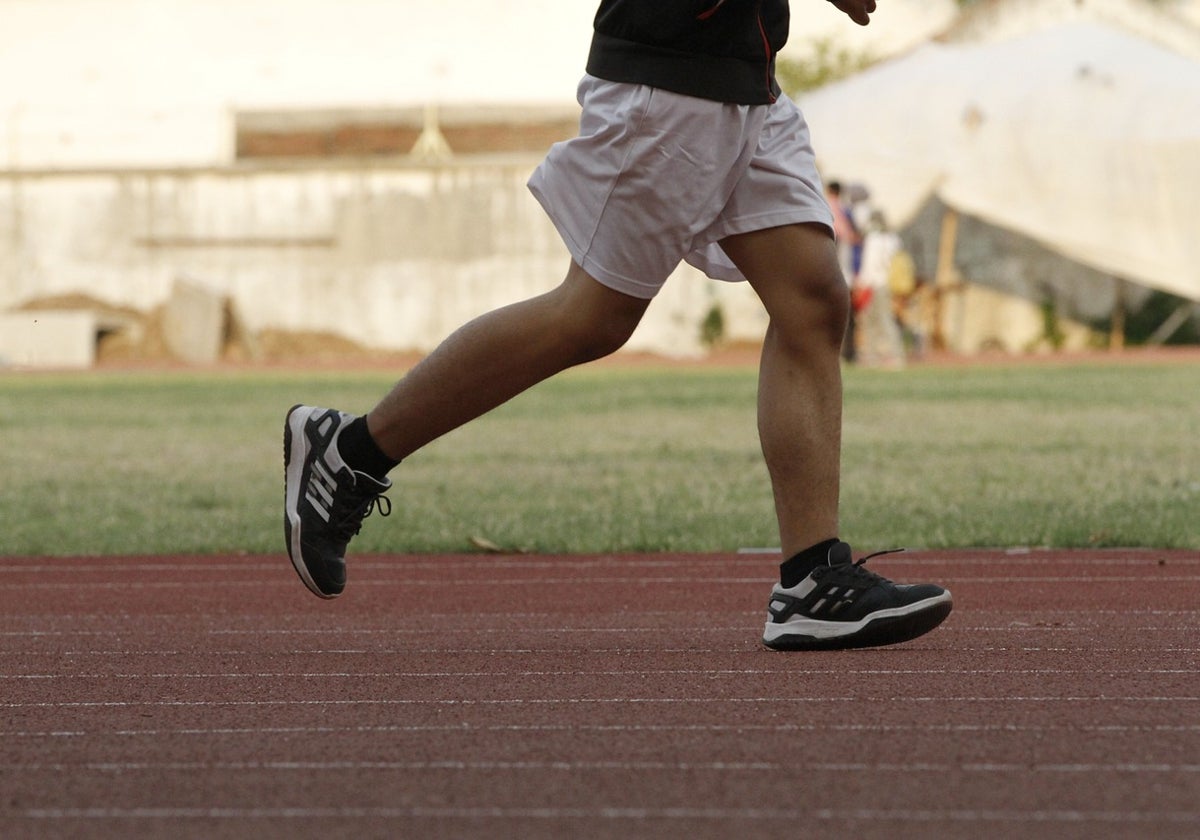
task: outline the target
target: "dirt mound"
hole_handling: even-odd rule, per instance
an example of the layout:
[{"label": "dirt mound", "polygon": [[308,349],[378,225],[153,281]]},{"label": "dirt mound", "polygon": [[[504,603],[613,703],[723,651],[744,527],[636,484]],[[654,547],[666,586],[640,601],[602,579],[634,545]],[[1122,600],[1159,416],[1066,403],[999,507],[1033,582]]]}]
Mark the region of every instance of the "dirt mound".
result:
[{"label": "dirt mound", "polygon": [[[254,333],[247,329],[231,306],[227,306],[220,355],[220,363],[281,365],[294,364],[317,365],[348,365],[382,363],[410,363],[414,355],[370,348],[330,332],[268,329]],[[181,361],[171,349],[164,328],[164,305],[145,311],[118,305],[81,293],[70,293],[30,299],[14,309],[21,311],[48,310],[58,311],[85,310],[97,314],[100,327],[97,337],[96,364],[102,366],[119,366],[131,364],[173,364]]]}]

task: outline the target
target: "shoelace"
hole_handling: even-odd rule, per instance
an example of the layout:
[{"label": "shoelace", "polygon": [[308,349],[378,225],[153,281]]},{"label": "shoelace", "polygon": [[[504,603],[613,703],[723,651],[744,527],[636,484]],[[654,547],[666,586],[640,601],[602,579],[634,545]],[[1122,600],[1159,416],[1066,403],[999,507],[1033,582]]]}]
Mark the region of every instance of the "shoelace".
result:
[{"label": "shoelace", "polygon": [[875,552],[870,554],[869,554],[854,562],[854,566],[861,566],[866,563],[867,560],[877,557],[891,554],[900,553],[907,551],[907,548],[894,548]]},{"label": "shoelace", "polygon": [[906,548],[895,548],[876,552],[867,555],[858,560],[847,564],[835,566],[817,567],[827,569],[831,572],[840,571],[844,574],[848,574],[854,578],[861,578],[871,582],[878,580],[887,580],[880,575],[866,568],[864,564],[870,559],[885,555],[905,552]]},{"label": "shoelace", "polygon": [[347,541],[359,533],[363,522],[373,511],[378,511],[380,516],[385,517],[390,516],[392,509],[392,503],[387,496],[380,494],[368,496],[357,505],[347,511],[345,516],[341,517],[336,525],[331,522],[331,528],[338,537]]}]

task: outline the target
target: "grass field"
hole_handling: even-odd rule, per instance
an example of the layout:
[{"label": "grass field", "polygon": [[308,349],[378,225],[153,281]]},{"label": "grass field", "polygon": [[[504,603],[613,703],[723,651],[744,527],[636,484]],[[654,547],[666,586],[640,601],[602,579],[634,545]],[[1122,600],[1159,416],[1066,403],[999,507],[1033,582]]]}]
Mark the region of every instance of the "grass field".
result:
[{"label": "grass field", "polygon": [[[847,370],[842,536],[861,547],[1096,546],[1200,547],[1200,368],[1193,364],[1085,362],[917,368],[900,373]],[[454,552],[482,539],[508,549],[562,552],[647,551],[722,551],[777,545],[769,488],[754,429],[754,368],[603,366],[569,372],[428,447],[396,470],[391,518],[367,521],[355,548],[360,551]],[[363,412],[388,387],[392,377],[384,373],[234,371],[0,375],[0,555],[281,552],[281,427],[285,409],[299,400]]]}]

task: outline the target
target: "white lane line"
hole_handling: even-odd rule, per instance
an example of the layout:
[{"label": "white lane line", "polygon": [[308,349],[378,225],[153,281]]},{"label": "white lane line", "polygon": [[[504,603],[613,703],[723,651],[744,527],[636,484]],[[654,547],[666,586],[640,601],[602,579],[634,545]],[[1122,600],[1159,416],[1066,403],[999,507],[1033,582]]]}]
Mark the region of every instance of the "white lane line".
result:
[{"label": "white lane line", "polygon": [[[110,673],[106,672],[72,673],[0,674],[0,681],[42,681],[84,679],[140,680],[145,679],[183,680],[238,679],[397,679],[576,677],[660,676],[665,675],[718,677],[729,676],[759,676],[796,675],[795,668],[765,669],[690,669],[527,670],[449,671],[351,671],[307,672],[285,671],[253,672],[156,672]],[[921,675],[956,676],[1032,676],[1085,674],[1090,676],[1163,675],[1188,675],[1200,673],[1199,668],[1127,668],[1105,667],[1082,669],[1041,668],[1015,669],[1000,668],[982,669],[929,668],[925,669],[865,669],[805,668],[803,674],[810,675],[903,676]]]},{"label": "white lane line", "polygon": [[[576,585],[600,586],[609,585],[647,585],[680,586],[745,585],[769,587],[775,579],[767,576],[743,577],[634,577],[583,578],[579,577],[501,579],[474,580],[466,578],[451,582],[445,578],[422,580],[400,577],[392,579],[355,579],[354,588],[377,587],[462,589],[476,587],[496,588],[505,587]],[[1119,583],[1200,583],[1200,575],[1157,575],[1153,576],[1105,575],[1101,576],[1045,576],[939,577],[938,582],[951,588],[956,585],[1059,584],[1079,585]],[[11,594],[27,590],[49,591],[112,590],[131,591],[193,589],[209,591],[214,588],[214,582],[192,580],[170,581],[89,581],[5,583],[5,593]],[[226,592],[232,588],[252,588],[259,590],[266,588],[295,588],[295,582],[273,578],[222,580],[219,587]]]},{"label": "white lane line", "polygon": [[[527,632],[564,634],[647,633],[711,633],[746,632],[746,625],[716,626],[710,625],[694,627],[594,627],[564,626],[524,627],[477,625],[466,627],[376,628],[272,629],[197,629],[192,631],[214,636],[376,636],[398,635],[402,636],[457,633],[469,635],[496,633],[513,634]],[[64,630],[48,631],[34,630],[0,632],[0,636],[29,638],[70,636],[136,638],[148,634],[116,630]]]},{"label": "white lane line", "polygon": [[[467,648],[460,647],[407,648],[320,649],[303,649],[269,650],[257,649],[213,650],[206,654],[212,656],[351,656],[414,655],[452,653],[466,655],[561,655],[568,651],[572,655],[685,654],[689,656],[713,654],[744,654],[746,650],[736,649],[689,648],[588,648],[584,651],[559,648]],[[94,649],[89,650],[39,651],[0,651],[0,656],[37,657],[123,656],[136,657],[161,657],[168,658],[194,655],[195,651],[165,650]]]},{"label": "white lane line", "polygon": [[0,708],[45,708],[130,707],[268,707],[291,706],[510,706],[587,705],[652,705],[732,703],[737,704],[796,702],[848,702],[856,698],[827,696],[792,697],[735,698],[493,698],[489,699],[449,698],[418,699],[402,698],[250,700],[186,700],[40,701],[0,703]]},{"label": "white lane line", "polygon": [[[440,647],[366,648],[295,648],[280,650],[258,649],[225,649],[208,651],[207,655],[214,657],[265,657],[372,656],[466,655],[509,656],[550,655],[559,656],[568,654],[572,657],[652,654],[696,656],[701,655],[720,655],[741,656],[752,653],[768,656],[778,655],[759,648],[756,643],[744,647],[715,649],[711,648],[614,647],[578,649],[568,648],[485,648],[452,646]],[[1177,646],[1120,648],[1087,645],[1074,647],[1020,646],[956,646],[955,651],[962,653],[1128,654],[1169,656],[1200,653],[1200,647],[1181,647]],[[0,656],[27,658],[104,657],[171,658],[194,655],[194,651],[162,649],[136,650],[120,649],[83,649],[44,651],[16,650],[0,652]],[[942,627],[937,632],[944,633],[950,629]]]},{"label": "white lane line", "polygon": [[[0,620],[26,622],[40,619],[94,621],[109,623],[114,619],[111,613],[68,610],[64,613],[49,612],[24,616],[0,616]],[[472,616],[489,617],[550,618],[572,612],[568,605],[558,610],[540,610],[482,609],[472,612]],[[675,618],[681,616],[696,616],[696,609],[640,609],[632,612],[638,616]],[[1010,610],[997,612],[1027,615],[1057,615],[1075,612],[1082,614],[1100,614],[1103,610]],[[273,623],[311,620],[313,613],[309,611],[273,613],[270,618]],[[421,621],[434,620],[461,621],[463,612],[423,611],[419,613]],[[193,611],[168,613],[156,613],[143,618],[164,621],[198,618],[198,614]],[[1182,611],[1161,611],[1146,609],[1133,608],[1119,612],[1131,614],[1156,614],[1173,615],[1177,613],[1200,612],[1200,609]],[[262,620],[256,606],[239,617],[245,620]],[[747,613],[760,611],[742,608],[722,612]],[[397,608],[397,615],[403,615],[412,620],[413,613]],[[239,616],[224,615],[225,620],[236,620]],[[992,612],[992,610],[978,610],[978,612]]]},{"label": "white lane line", "polygon": [[[740,654],[764,651],[758,646],[759,620],[742,625],[691,627],[621,627],[617,628],[477,626],[470,628],[437,627],[429,628],[397,628],[250,630],[197,630],[192,632],[209,636],[258,638],[265,637],[360,637],[417,639],[424,636],[476,636],[496,634],[519,638],[552,634],[562,636],[642,635],[657,634],[674,641],[681,635],[736,635],[747,644],[727,648],[695,647],[628,647],[579,650],[570,647],[554,648],[523,647],[513,648],[485,648],[455,645],[406,647],[393,653],[570,653],[574,655],[589,653],[717,653]],[[1024,639],[1040,636],[1069,636],[1101,630],[1095,626],[1019,626],[973,627],[956,624],[953,617],[938,629],[937,636],[922,640],[924,645],[949,636],[1018,634]],[[955,644],[955,652],[993,652],[1009,650],[1058,652],[1083,651],[1091,652],[1172,654],[1197,652],[1199,647],[1167,644],[1161,646],[1128,648],[1100,645],[1056,646],[1004,645],[971,646]],[[142,640],[147,634],[116,631],[18,631],[0,632],[0,638],[23,640],[83,638]],[[33,650],[22,648],[0,650],[0,656],[57,656],[86,654],[139,656],[181,652],[139,648],[79,650]],[[319,653],[388,653],[387,649],[360,650],[351,648],[296,648],[283,651],[257,647],[252,650],[228,650],[229,655],[273,655]],[[1110,633],[1175,634],[1194,635],[1194,628],[1173,626],[1143,625],[1104,629]]]},{"label": "white lane line", "polygon": [[[780,552],[772,550],[760,553],[716,554],[685,554],[663,557],[640,555],[530,555],[515,557],[488,555],[465,558],[460,555],[434,560],[415,559],[410,555],[392,559],[354,558],[354,569],[359,570],[410,571],[415,569],[436,571],[464,569],[655,568],[698,567],[757,568],[769,563],[769,557]],[[1175,549],[1116,549],[1103,553],[1085,550],[1071,550],[964,552],[962,557],[946,550],[910,549],[907,553],[875,561],[879,566],[982,566],[993,568],[1000,562],[1008,569],[1015,566],[1046,567],[1048,559],[1062,553],[1071,554],[1070,564],[1080,567],[1105,566],[1129,566],[1143,568],[1159,568],[1176,565],[1200,565],[1200,552]],[[36,564],[22,564],[11,558],[0,570],[0,574],[133,572],[276,571],[289,567],[282,556],[277,560],[262,557],[241,562],[223,560],[170,563],[158,561],[110,562],[105,558],[82,561],[78,558],[36,558]]]},{"label": "white lane line", "polygon": [[482,732],[503,733],[600,733],[682,732],[750,734],[822,733],[826,732],[887,734],[894,733],[1008,735],[1087,732],[1113,735],[1124,734],[1157,734],[1172,735],[1200,733],[1200,724],[1020,724],[1008,723],[986,724],[969,723],[887,724],[510,724],[476,724],[465,722],[452,724],[411,724],[344,726],[197,727],[157,729],[0,731],[0,738],[121,738],[194,736],[201,737],[288,734],[316,735],[456,733],[474,735]]},{"label": "white lane line", "polygon": [[[537,627],[531,626],[519,627],[491,625],[465,627],[323,628],[210,629],[204,632],[216,636],[311,635],[410,635],[459,632],[467,634],[532,632],[541,633],[678,633],[746,631],[746,625],[718,626],[707,624],[702,626],[600,627],[560,626]],[[1041,631],[1075,631],[1104,629],[1103,625],[1094,624],[1066,625],[1052,625],[1040,623],[990,626],[965,626],[960,623],[951,623],[939,628],[939,632],[952,629],[962,632]],[[1192,632],[1194,628],[1165,625],[1147,625],[1143,626],[1122,626],[1114,629],[1123,633],[1138,630],[1181,631]],[[762,619],[756,611],[752,618],[747,614],[747,622],[762,624]],[[128,635],[113,631],[112,635]]]},{"label": "white lane line", "polygon": [[[745,629],[741,625],[716,627],[711,624],[598,627],[557,627],[535,626],[527,622],[541,620],[562,620],[561,612],[520,612],[494,611],[476,616],[499,622],[510,620],[523,624],[516,628],[506,624],[461,626],[461,615],[445,613],[422,614],[419,627],[278,627],[280,623],[310,618],[306,616],[282,616],[274,618],[272,627],[190,627],[187,632],[200,632],[212,635],[357,635],[542,631],[552,632],[701,632]],[[954,621],[943,628],[962,632],[1111,630],[1125,632],[1133,630],[1186,631],[1193,628],[1176,624],[1113,625],[1112,618],[1142,618],[1193,619],[1200,616],[1200,609],[1054,610],[997,610],[971,606],[954,615]],[[50,630],[36,627],[0,630],[0,637],[133,636],[146,634],[108,627],[103,629],[72,628]],[[765,614],[757,609],[716,611],[712,614],[758,624]],[[188,613],[147,616],[146,625],[173,624],[183,621],[197,622],[198,616]],[[663,611],[637,611],[636,616],[648,619],[676,619],[681,616],[695,617],[695,611]],[[34,624],[61,620],[61,615],[6,617],[9,623]],[[68,617],[77,623],[111,622],[111,616],[104,614],[72,614]],[[990,624],[972,624],[973,619],[990,620]],[[1013,617],[1006,623],[995,623],[1005,615]],[[412,616],[398,616],[398,620],[412,620]]]},{"label": "white lane line", "polygon": [[[416,560],[400,557],[395,560],[376,560],[353,557],[354,570],[410,571],[416,569],[437,571],[469,568],[508,569],[555,569],[692,568],[699,566],[738,568],[755,568],[768,565],[768,561],[751,561],[728,555],[687,555],[675,557],[659,557],[654,554],[616,556],[564,555],[528,555],[517,557],[506,557],[495,555],[478,555],[476,559],[465,559],[461,556],[432,560]],[[152,562],[112,563],[101,557],[93,561],[80,562],[77,558],[66,558],[62,564],[53,563],[51,558],[43,558],[40,565],[21,565],[10,560],[0,570],[0,574],[27,572],[50,573],[102,572],[221,571],[277,571],[291,568],[286,557],[282,555],[277,561],[261,560],[244,562],[196,561],[173,563],[157,561]]]},{"label": "white lane line", "polygon": [[[970,605],[954,615],[957,630],[1005,630],[1114,629],[1122,632],[1139,628],[1111,623],[1114,618],[1149,618],[1184,619],[1200,617],[1200,609],[1178,609],[1004,610],[981,608]],[[512,626],[480,625],[462,626],[460,613],[421,613],[419,626],[364,627],[360,625],[315,627],[282,627],[278,625],[295,621],[310,622],[311,615],[273,617],[268,627],[191,627],[188,632],[202,632],[214,635],[349,634],[417,633],[422,632],[493,632],[497,630],[512,630]],[[50,630],[34,627],[0,630],[0,636],[60,636],[75,635],[118,636],[137,635],[127,630],[105,627],[101,629],[74,628]],[[562,621],[563,612],[494,611],[476,614],[475,618],[498,622],[513,620],[530,630],[558,629],[527,625],[531,621],[549,620]],[[19,624],[60,623],[64,617],[80,624],[96,622],[111,624],[111,615],[71,613],[68,617],[53,614],[18,617],[0,617],[0,622]],[[604,632],[626,630],[645,632],[657,630],[701,631],[711,627],[711,623],[698,622],[693,625],[672,625],[597,627],[568,626],[567,630]],[[641,610],[628,617],[677,621],[682,616],[695,618],[696,610]],[[183,621],[197,624],[204,617],[191,613],[172,613],[146,616],[145,625],[173,624]],[[765,611],[743,608],[711,611],[708,615],[757,622],[765,616]],[[1192,629],[1174,624],[1149,624],[1148,629]],[[416,622],[411,613],[403,614],[398,610],[396,618],[399,622]],[[986,620],[988,624],[972,624],[970,620]]]},{"label": "white lane line", "polygon": [[1041,696],[901,696],[865,697],[837,696],[708,697],[498,698],[481,699],[463,698],[343,698],[268,700],[141,700],[1,702],[0,709],[52,708],[241,707],[320,706],[516,706],[597,705],[793,704],[798,703],[939,703],[1039,703],[1189,703],[1200,702],[1200,695],[1097,695]]},{"label": "white lane line", "polygon": [[345,806],[341,807],[228,808],[216,807],[173,808],[169,807],[119,808],[35,808],[21,812],[25,818],[43,820],[159,820],[168,819],[247,820],[251,819],[418,820],[586,820],[735,821],[838,822],[847,821],[898,824],[909,822],[929,823],[1100,824],[1134,825],[1196,823],[1200,818],[1200,811],[1103,811],[1071,810],[881,809],[693,808],[656,808],[592,807],[588,808],[402,807]]},{"label": "white lane line", "polygon": [[889,773],[1072,774],[1120,773],[1125,774],[1200,774],[1200,764],[1140,763],[1103,763],[1029,764],[1021,762],[968,762],[960,764],[940,762],[775,762],[765,761],[747,762],[627,761],[623,760],[579,761],[467,761],[446,759],[421,761],[248,761],[25,763],[0,764],[0,770],[27,772],[186,772],[212,770],[236,772],[272,770],[293,771],[336,771],[359,770],[422,771],[602,771],[817,772],[832,773],[885,772]]},{"label": "white lane line", "polygon": [[[972,604],[969,611],[972,616],[984,616],[994,620],[1009,616],[1019,616],[1028,621],[1039,620],[1043,621],[1064,617],[1092,618],[1094,624],[1099,625],[1098,617],[1152,616],[1159,617],[1200,616],[1200,608],[1159,608],[1132,606],[1121,608],[1040,608],[994,607]],[[74,621],[111,623],[113,616],[107,612],[84,612],[72,610],[66,614],[50,613],[21,616],[0,616],[0,622],[26,623],[39,620],[58,620],[68,617]],[[560,617],[566,610],[481,610],[472,613],[475,617],[536,619]],[[642,609],[635,612],[636,616],[674,618],[680,616],[697,616],[696,609]],[[421,612],[421,621],[461,621],[462,612]],[[159,613],[144,618],[156,621],[174,621],[197,618],[195,612]],[[274,623],[311,620],[311,612],[272,614],[271,619]],[[741,608],[719,611],[725,613],[760,615],[761,610]]]},{"label": "white lane line", "polygon": [[[452,581],[445,577],[417,580],[405,577],[384,579],[354,578],[354,587],[398,586],[403,588],[434,587],[459,590],[471,587],[485,587],[490,589],[499,587],[569,585],[658,584],[675,586],[749,584],[770,587],[775,578],[766,575],[751,577],[672,576],[668,577],[622,576],[612,577],[539,577],[500,579],[495,578],[479,579],[464,578]],[[75,590],[88,589],[111,590],[146,590],[191,588],[212,591],[215,584],[211,581],[189,579],[176,581],[86,581],[5,583],[5,593],[21,590]],[[295,581],[272,578],[228,580],[222,579],[220,589],[225,591],[232,587],[262,587],[295,588]],[[1169,578],[1155,577],[1154,582],[1170,580]],[[1078,582],[1090,580],[1082,577]],[[1178,580],[1200,579],[1196,577]]]},{"label": "white lane line", "polygon": [[[443,635],[449,633],[471,634],[535,632],[544,633],[629,633],[679,632],[685,633],[743,631],[747,628],[741,625],[723,626],[704,625],[700,627],[658,626],[633,627],[629,626],[609,627],[502,625],[475,624],[470,627],[437,626],[380,628],[358,627],[314,629],[306,628],[273,628],[251,629],[229,628],[193,628],[184,632],[214,636],[301,636],[306,635],[329,636],[372,636],[432,634]],[[0,636],[21,638],[104,637],[137,638],[157,633],[145,630],[134,632],[119,630],[44,630],[0,631]]]}]

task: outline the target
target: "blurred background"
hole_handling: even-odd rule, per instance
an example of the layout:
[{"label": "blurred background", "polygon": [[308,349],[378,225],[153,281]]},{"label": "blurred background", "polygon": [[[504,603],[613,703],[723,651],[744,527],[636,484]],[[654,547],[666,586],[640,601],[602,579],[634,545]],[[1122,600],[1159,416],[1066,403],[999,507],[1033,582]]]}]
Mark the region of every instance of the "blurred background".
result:
[{"label": "blurred background", "polygon": [[[84,367],[135,362],[283,362],[426,351],[473,315],[555,286],[565,271],[568,254],[524,184],[550,144],[573,136],[578,116],[574,90],[584,68],[596,0],[461,0],[455,4],[377,0],[0,0],[0,366]],[[870,27],[858,28],[823,0],[792,0],[792,38],[779,64],[779,79],[808,116],[823,176],[844,185],[844,201],[865,237],[886,230],[899,237],[886,277],[888,308],[906,360],[932,354],[1048,354],[1200,341],[1200,0],[883,0]],[[758,342],[766,317],[748,287],[711,282],[684,265],[653,305],[627,350],[690,357]]]}]

